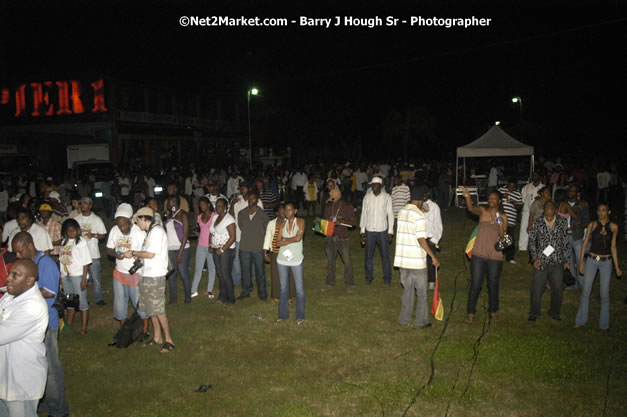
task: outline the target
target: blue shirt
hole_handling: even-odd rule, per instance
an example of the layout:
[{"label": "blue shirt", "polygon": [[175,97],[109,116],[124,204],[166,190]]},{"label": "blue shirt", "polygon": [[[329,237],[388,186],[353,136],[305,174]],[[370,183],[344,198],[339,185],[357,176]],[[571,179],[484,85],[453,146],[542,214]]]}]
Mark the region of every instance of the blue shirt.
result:
[{"label": "blue shirt", "polygon": [[38,267],[38,284],[39,288],[44,289],[55,295],[55,297],[49,298],[44,298],[48,306],[49,320],[49,326],[50,330],[57,330],[59,326],[59,315],[57,310],[53,306],[59,288],[60,272],[56,264],[51,258],[40,251],[36,258],[34,260]]}]

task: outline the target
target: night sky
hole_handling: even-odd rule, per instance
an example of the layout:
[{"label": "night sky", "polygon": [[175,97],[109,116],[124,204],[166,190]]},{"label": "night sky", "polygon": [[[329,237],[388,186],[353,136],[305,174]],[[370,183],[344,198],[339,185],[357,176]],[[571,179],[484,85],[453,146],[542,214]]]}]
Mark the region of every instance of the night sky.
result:
[{"label": "night sky", "polygon": [[[498,119],[505,129],[520,140],[520,109],[510,101],[513,96],[523,97],[523,141],[549,153],[579,154],[587,152],[586,146],[598,146],[600,140],[624,141],[627,125],[624,106],[627,33],[627,10],[622,2],[570,2],[551,7],[532,1],[524,7],[504,7],[493,1],[474,2],[474,7],[461,7],[453,1],[380,3],[356,2],[344,9],[318,2],[294,1],[283,7],[274,2],[231,1],[205,2],[176,1],[176,5],[112,2],[100,7],[78,8],[62,2],[21,2],[19,6],[3,6],[0,77],[9,80],[29,79],[36,75],[86,71],[95,71],[126,80],[225,95],[239,95],[245,104],[246,89],[255,84],[265,95],[254,103],[254,124],[266,143],[297,138],[324,143],[363,141],[365,156],[375,156],[395,114],[405,114],[412,108],[420,120],[420,151],[435,156],[453,153],[455,147],[477,138]],[[462,29],[437,27],[317,28],[293,25],[283,28],[180,27],[179,16],[252,16],[282,17],[381,16],[465,17],[492,18],[491,26]]]}]

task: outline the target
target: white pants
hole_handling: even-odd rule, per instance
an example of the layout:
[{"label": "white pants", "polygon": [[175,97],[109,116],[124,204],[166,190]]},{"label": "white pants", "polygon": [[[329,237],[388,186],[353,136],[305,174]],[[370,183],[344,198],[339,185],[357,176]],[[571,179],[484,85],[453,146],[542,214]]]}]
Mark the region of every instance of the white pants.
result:
[{"label": "white pants", "polygon": [[527,229],[529,221],[529,217],[530,213],[529,211],[522,211],[521,217],[521,221],[519,237],[519,251],[528,251],[528,236]]}]

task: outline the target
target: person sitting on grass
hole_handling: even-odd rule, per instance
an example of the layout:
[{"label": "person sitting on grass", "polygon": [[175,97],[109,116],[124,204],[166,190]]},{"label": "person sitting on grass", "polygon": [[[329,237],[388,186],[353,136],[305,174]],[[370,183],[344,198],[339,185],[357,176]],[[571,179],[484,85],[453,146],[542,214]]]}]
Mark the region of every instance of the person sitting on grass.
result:
[{"label": "person sitting on grass", "polygon": [[[79,223],[74,219],[66,219],[62,226],[62,233],[63,240],[59,259],[63,288],[67,294],[79,294],[79,309],[81,313],[82,324],[80,333],[83,335],[87,334],[87,329],[89,314],[89,309],[87,297],[87,277],[89,266],[92,262],[89,249],[86,240],[81,238],[81,229]],[[67,312],[67,323],[71,328],[76,310],[74,307],[68,307]]]}]

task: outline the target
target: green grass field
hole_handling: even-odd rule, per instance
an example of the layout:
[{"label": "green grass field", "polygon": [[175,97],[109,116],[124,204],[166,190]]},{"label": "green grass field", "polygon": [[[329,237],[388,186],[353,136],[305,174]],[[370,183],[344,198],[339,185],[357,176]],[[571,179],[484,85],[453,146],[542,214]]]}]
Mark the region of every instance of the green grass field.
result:
[{"label": "green grass field", "polygon": [[[627,362],[625,284],[612,278],[611,330],[604,332],[598,329],[599,301],[598,282],[592,292],[590,321],[585,329],[572,329],[580,295],[565,291],[561,322],[552,321],[544,313],[535,324],[527,322],[531,268],[525,261],[526,252],[517,255],[518,265],[505,264],[501,279],[500,320],[497,324],[486,319],[487,292],[484,285],[475,324],[464,323],[470,265],[463,257],[463,247],[476,221],[457,208],[443,212],[445,226],[441,258],[440,288],[445,307],[445,322],[434,321],[431,329],[417,330],[397,325],[401,291],[398,271],[394,271],[392,287],[383,286],[379,257],[375,259],[375,282],[367,287],[363,282],[363,252],[358,241],[358,232],[352,232],[352,251],[357,287],[350,295],[344,288],[340,261],[337,287],[324,290],[326,273],[323,239],[308,231],[305,242],[306,321],[302,327],[295,324],[292,305],[290,322],[275,323],[278,305],[252,297],[231,307],[212,304],[203,293],[189,305],[182,304],[182,286],[179,282],[179,303],[166,308],[177,349],[167,354],[159,354],[159,348],[134,345],[127,349],[106,347],[119,325],[112,319],[112,292],[106,293],[107,306],[90,305],[89,335],[79,335],[80,318],[61,334],[59,344],[66,375],[66,390],[72,416],[177,416],[604,416],[627,416]],[[110,292],[112,264],[103,257],[103,287]],[[206,393],[193,392],[202,384],[213,385]],[[543,314],[548,308],[549,292],[543,297]],[[206,288],[206,272],[199,288]]]}]

